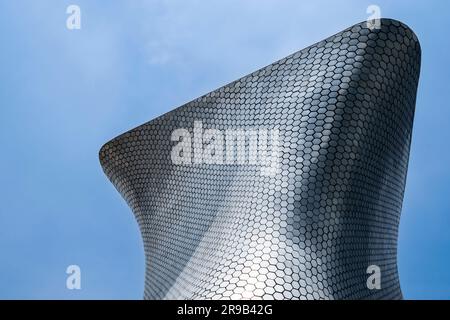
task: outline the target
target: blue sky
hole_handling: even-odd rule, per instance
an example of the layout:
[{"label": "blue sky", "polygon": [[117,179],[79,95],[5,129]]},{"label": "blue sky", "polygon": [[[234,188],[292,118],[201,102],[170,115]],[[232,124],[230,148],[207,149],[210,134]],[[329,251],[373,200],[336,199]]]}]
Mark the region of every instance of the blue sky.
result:
[{"label": "blue sky", "polygon": [[[295,0],[127,1],[11,1],[0,1],[1,70],[0,81],[0,172],[0,298],[76,299],[109,298],[140,299],[143,293],[144,263],[143,247],[137,225],[128,207],[104,175],[98,161],[98,151],[103,144],[115,136],[235,79],[366,19],[366,9],[369,4],[380,5],[382,16],[398,19],[409,25],[418,35],[422,48],[422,66],[406,192],[400,228],[399,251],[399,266],[402,289],[406,298],[450,298],[450,149],[450,111],[447,98],[450,87],[448,56],[450,49],[450,4],[446,1],[299,1]],[[82,290],[67,290],[65,269],[70,264],[80,265],[82,272]],[[81,7],[82,30],[68,30],[66,9],[72,3]]]}]

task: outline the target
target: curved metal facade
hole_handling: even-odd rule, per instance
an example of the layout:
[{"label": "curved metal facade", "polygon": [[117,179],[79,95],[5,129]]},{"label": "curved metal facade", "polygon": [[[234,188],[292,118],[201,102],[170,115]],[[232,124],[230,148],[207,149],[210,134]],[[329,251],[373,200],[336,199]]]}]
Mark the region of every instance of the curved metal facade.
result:
[{"label": "curved metal facade", "polygon": [[[406,177],[420,64],[420,48],[417,38],[409,28],[397,21],[382,18],[380,29],[368,30],[365,21],[214,91],[121,135],[104,145],[100,152],[100,160],[105,173],[133,210],[141,230],[146,256],[145,299],[207,299],[211,298],[254,299],[393,299],[402,297],[396,263],[398,228]],[[191,133],[195,121],[202,121],[203,128],[221,130],[235,129],[276,128],[280,135],[278,163],[275,174],[263,176],[257,164],[175,164],[170,158],[175,142],[170,139],[174,130],[185,127]],[[381,289],[367,289],[368,265],[378,265],[381,271]]]}]

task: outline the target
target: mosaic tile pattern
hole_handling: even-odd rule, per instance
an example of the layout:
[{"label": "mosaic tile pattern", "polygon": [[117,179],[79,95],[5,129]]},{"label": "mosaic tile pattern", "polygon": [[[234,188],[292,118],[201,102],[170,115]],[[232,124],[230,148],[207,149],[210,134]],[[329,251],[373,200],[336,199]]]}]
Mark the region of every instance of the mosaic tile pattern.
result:
[{"label": "mosaic tile pattern", "polygon": [[[383,19],[379,30],[368,30],[365,21],[214,91],[119,136],[104,145],[100,152],[100,161],[105,173],[130,206],[140,226],[146,254],[145,299],[394,299],[402,297],[396,263],[398,228],[406,177],[420,65],[421,50],[417,38],[409,28],[398,21]],[[170,137],[176,128],[193,128],[194,121],[202,121],[204,129],[240,129],[277,128],[280,132],[279,165],[274,175],[263,175],[257,164],[206,164],[178,165],[171,162],[171,151],[175,144]],[[374,264],[381,268],[381,290],[367,289],[367,267]]]}]

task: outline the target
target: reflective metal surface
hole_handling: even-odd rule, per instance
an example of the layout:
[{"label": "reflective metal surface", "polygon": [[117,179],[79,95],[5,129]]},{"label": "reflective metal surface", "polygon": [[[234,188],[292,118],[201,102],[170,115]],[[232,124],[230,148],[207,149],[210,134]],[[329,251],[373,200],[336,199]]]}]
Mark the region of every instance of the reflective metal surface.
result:
[{"label": "reflective metal surface", "polygon": [[[146,262],[145,299],[214,299],[221,298],[244,299],[389,299],[402,297],[396,263],[398,227],[406,178],[420,62],[420,47],[417,39],[410,29],[397,21],[382,19],[380,30],[371,30],[361,23],[201,97],[108,142],[100,151],[100,159],[105,173],[131,207],[140,226],[145,248]],[[178,128],[187,128],[191,133],[195,121],[202,121],[204,129],[278,129],[280,134],[278,167],[273,175],[263,175],[257,164],[174,164],[170,156],[175,143],[171,138],[172,132]],[[381,271],[381,289],[368,290],[366,269],[370,265],[378,265]]]}]

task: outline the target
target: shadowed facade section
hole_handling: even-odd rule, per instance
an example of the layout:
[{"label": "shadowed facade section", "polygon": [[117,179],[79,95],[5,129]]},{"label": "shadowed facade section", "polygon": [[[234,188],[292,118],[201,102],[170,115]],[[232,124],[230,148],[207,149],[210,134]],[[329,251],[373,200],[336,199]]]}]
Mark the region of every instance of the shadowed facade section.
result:
[{"label": "shadowed facade section", "polygon": [[[146,259],[145,298],[150,299],[393,299],[402,298],[396,262],[398,229],[406,178],[420,63],[420,48],[417,38],[409,28],[398,21],[382,19],[380,29],[371,30],[361,23],[246,76],[125,133],[105,144],[100,151],[100,161],[105,173],[130,206],[138,222],[144,243]],[[280,133],[278,164],[275,174],[263,175],[258,164],[173,164],[170,153],[175,144],[171,139],[172,132],[182,127],[192,131],[195,121],[202,121],[204,129],[230,130],[277,129]],[[366,270],[370,264],[381,268],[381,290],[369,290],[366,283],[368,276]]]}]

